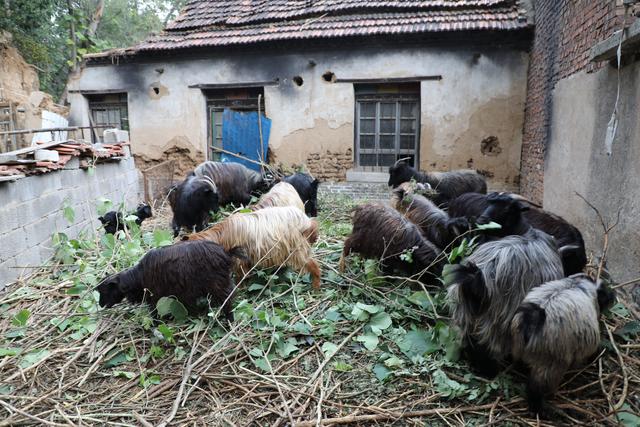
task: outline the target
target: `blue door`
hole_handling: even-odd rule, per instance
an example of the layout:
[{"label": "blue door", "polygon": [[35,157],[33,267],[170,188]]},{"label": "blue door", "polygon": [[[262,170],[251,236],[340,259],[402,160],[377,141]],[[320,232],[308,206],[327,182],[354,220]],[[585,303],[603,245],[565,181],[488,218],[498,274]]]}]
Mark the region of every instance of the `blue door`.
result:
[{"label": "blue door", "polygon": [[[235,153],[252,160],[266,163],[267,151],[271,125],[271,120],[261,114],[260,120],[257,112],[244,112],[234,111],[230,109],[224,109],[222,121],[222,145],[224,150]],[[239,163],[253,170],[260,171],[260,166],[256,164],[222,152],[221,161],[231,161]],[[262,147],[261,144],[261,132],[262,134]]]}]

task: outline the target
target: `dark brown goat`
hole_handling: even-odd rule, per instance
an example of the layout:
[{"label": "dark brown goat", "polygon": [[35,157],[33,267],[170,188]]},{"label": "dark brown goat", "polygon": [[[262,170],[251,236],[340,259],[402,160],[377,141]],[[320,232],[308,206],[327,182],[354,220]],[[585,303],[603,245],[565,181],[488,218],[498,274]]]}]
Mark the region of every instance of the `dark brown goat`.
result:
[{"label": "dark brown goat", "polygon": [[260,174],[238,163],[228,162],[219,162],[207,161],[200,164],[194,171],[195,175],[199,177],[205,177],[210,179],[216,184],[219,199],[218,202],[221,207],[231,203],[249,205],[253,191],[266,191],[265,182]]},{"label": "dark brown goat", "polygon": [[245,258],[244,249],[236,247],[227,252],[219,244],[208,241],[188,241],[166,247],[154,249],[147,253],[136,266],[106,278],[96,287],[100,295],[100,307],[111,307],[126,298],[130,303],[139,303],[146,301],[154,309],[159,298],[173,296],[179,300],[191,314],[198,314],[207,308],[207,303],[201,299],[209,297],[216,303],[222,305],[222,312],[229,321],[233,320],[231,308],[232,293],[234,286],[231,276],[231,270],[233,266],[233,258]]},{"label": "dark brown goat", "polygon": [[446,248],[460,235],[469,229],[469,222],[464,218],[458,218],[450,219],[448,214],[437,206],[431,201],[425,197],[419,194],[413,194],[405,192],[404,183],[393,191],[392,200],[392,205],[410,221],[417,225],[428,240],[440,248]]},{"label": "dark brown goat", "polygon": [[[429,273],[434,280],[441,273],[442,263],[437,260],[440,251],[433,244],[423,237],[418,227],[392,208],[381,204],[365,204],[355,208],[352,216],[353,229],[351,235],[346,239],[340,263],[340,269],[344,270],[346,257],[353,252],[360,254],[363,258],[380,259],[382,269],[389,274],[394,268],[408,274],[423,277],[423,273]],[[402,257],[402,255],[412,251],[411,257]]]},{"label": "dark brown goat", "polygon": [[438,193],[433,199],[436,205],[445,205],[454,198],[465,193],[470,192],[487,193],[487,187],[485,178],[474,170],[459,170],[444,172],[420,172],[403,161],[399,161],[389,168],[389,175],[388,185],[395,188],[404,182],[408,182],[412,179],[420,183],[428,183],[434,191]]},{"label": "dark brown goat", "polygon": [[[561,253],[564,270],[566,276],[582,272],[587,262],[584,240],[579,230],[563,218],[557,215],[531,205],[529,210],[522,212],[523,218],[530,225],[554,237],[558,246],[563,249]],[[473,220],[480,217],[486,210],[488,206],[488,195],[473,193],[468,193],[460,196],[450,202],[448,210],[451,217],[466,217]],[[521,200],[521,196],[510,194],[514,199]],[[528,204],[525,200],[521,202]]]}]

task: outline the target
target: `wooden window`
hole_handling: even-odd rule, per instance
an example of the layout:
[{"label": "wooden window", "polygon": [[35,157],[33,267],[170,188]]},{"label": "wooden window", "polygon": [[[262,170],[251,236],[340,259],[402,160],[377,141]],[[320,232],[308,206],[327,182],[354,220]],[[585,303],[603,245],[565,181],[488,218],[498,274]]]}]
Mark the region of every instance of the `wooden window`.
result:
[{"label": "wooden window", "polygon": [[[127,93],[113,93],[115,94],[93,95],[88,95],[89,108],[92,120],[94,125],[106,125],[110,127],[129,131]],[[102,141],[103,133],[106,128],[101,127],[96,130],[100,141]]]},{"label": "wooden window", "polygon": [[227,108],[237,111],[253,111],[258,112],[258,101],[260,98],[260,110],[264,115],[264,91],[262,87],[254,88],[224,89],[208,90],[204,92],[207,99],[208,141],[208,160],[219,161],[221,153],[213,149],[212,147],[223,148],[223,135],[222,131],[223,125],[222,118],[224,109]]},{"label": "wooden window", "polygon": [[419,148],[419,84],[402,84],[398,85],[356,85],[356,113],[355,136],[356,165],[359,169],[384,172],[400,158],[409,158],[409,163],[413,165],[417,163]]}]

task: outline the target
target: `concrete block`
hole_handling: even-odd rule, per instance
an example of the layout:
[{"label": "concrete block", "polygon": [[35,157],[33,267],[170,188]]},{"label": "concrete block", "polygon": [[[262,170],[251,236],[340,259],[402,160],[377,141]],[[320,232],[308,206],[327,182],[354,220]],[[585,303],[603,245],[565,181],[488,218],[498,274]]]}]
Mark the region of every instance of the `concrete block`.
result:
[{"label": "concrete block", "polygon": [[2,209],[0,209],[0,238],[1,240],[3,235],[21,227],[24,218],[21,214],[20,204],[11,204],[13,205],[6,206]]},{"label": "concrete block", "polygon": [[31,247],[15,256],[15,262],[18,267],[38,267],[42,265],[39,247],[35,246]]},{"label": "concrete block", "polygon": [[18,275],[17,269],[15,268],[16,264],[15,258],[11,258],[0,263],[0,291],[7,285],[12,283]]},{"label": "concrete block", "polygon": [[46,194],[31,201],[26,202],[25,204],[29,217],[34,219],[41,218],[62,209],[63,204],[65,197],[65,192],[55,192]]},{"label": "concrete block", "polygon": [[24,226],[24,232],[26,236],[28,247],[36,247],[51,236],[51,234],[55,232],[55,217],[51,216],[47,216],[30,224]]},{"label": "concrete block", "polygon": [[0,261],[6,260],[27,249],[28,247],[26,235],[23,229],[18,229],[6,234],[1,235],[0,248]]},{"label": "concrete block", "polygon": [[39,255],[40,259],[43,264],[49,260],[54,254],[55,252],[51,238],[49,238],[38,246]]}]

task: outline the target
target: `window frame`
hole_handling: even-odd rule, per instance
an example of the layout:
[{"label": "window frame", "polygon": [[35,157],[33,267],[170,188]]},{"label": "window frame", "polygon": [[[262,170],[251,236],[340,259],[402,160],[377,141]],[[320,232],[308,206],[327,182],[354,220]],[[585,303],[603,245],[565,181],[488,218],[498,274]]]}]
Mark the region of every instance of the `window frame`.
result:
[{"label": "window frame", "polygon": [[[420,142],[420,120],[421,116],[420,105],[420,93],[359,93],[356,89],[355,100],[355,118],[354,165],[356,169],[364,171],[386,172],[389,165],[380,167],[379,155],[395,155],[396,159],[413,156],[414,165],[419,164]],[[381,104],[395,103],[395,110],[394,149],[380,148],[380,123],[383,118],[381,114]],[[361,149],[361,123],[362,119],[375,119],[374,132],[374,148]],[[404,133],[405,136],[414,134],[414,149],[401,149],[402,129],[402,119],[410,119],[415,121],[415,133]],[[375,117],[362,117],[361,109],[363,103],[375,103]],[[415,117],[402,117],[402,103],[415,103]],[[361,165],[361,154],[376,154],[376,166]],[[382,136],[390,134],[385,132]]]},{"label": "window frame", "polygon": [[[92,125],[96,126],[101,125],[113,125],[119,129],[129,131],[130,127],[128,101],[128,92],[113,93],[95,94],[86,96],[87,100],[87,104],[90,116],[93,121]],[[94,143],[104,141],[103,133],[106,127],[101,127],[92,132],[91,138]],[[98,112],[106,112],[108,122],[98,121]],[[111,122],[111,113],[116,111],[120,114],[116,120]],[[121,99],[115,100],[108,100],[117,96]],[[96,133],[98,137],[98,141],[96,141]]]}]

